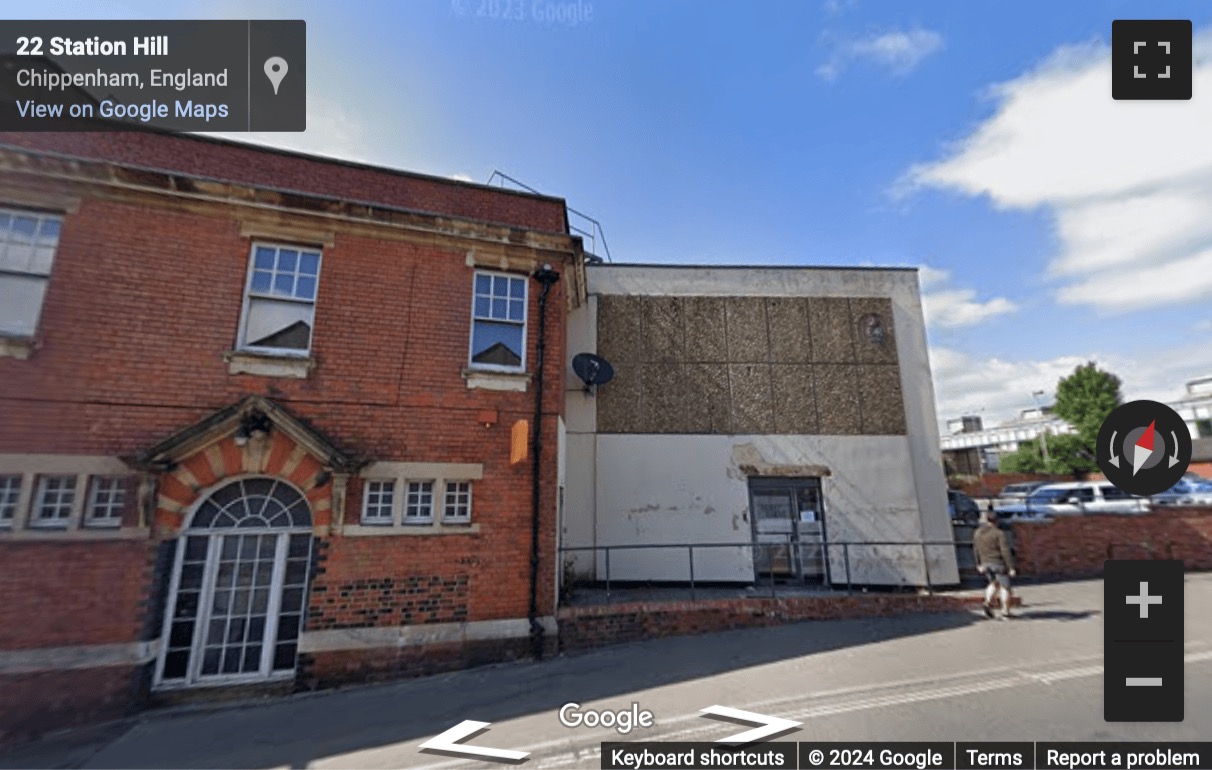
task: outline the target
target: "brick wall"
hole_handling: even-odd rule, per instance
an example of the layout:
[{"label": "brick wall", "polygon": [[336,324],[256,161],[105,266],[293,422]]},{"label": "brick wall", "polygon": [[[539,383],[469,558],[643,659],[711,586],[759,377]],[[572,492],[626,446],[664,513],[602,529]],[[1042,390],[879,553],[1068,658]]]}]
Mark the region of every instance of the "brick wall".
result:
[{"label": "brick wall", "polygon": [[98,668],[63,671],[53,671],[14,675],[0,675],[0,745],[30,739],[46,731],[102,722],[127,716],[141,702],[137,688],[139,669],[127,666],[111,666]]},{"label": "brick wall", "polygon": [[554,198],[545,198],[405,172],[394,171],[193,136],[135,132],[97,133],[0,133],[0,144],[50,151],[76,157],[127,163],[140,167],[167,170],[190,175],[294,191],[300,191],[352,201],[373,202],[399,208],[456,216],[551,232],[567,232],[564,201]]},{"label": "brick wall", "polygon": [[847,595],[766,599],[753,597],[687,602],[634,603],[562,608],[559,612],[559,642],[561,651],[575,651],[614,644],[680,635],[709,633],[742,628],[765,627],[799,621],[890,616],[911,613],[961,611],[979,606],[980,597],[975,594],[921,595],[889,594]]},{"label": "brick wall", "polygon": [[[248,261],[249,240],[241,237],[234,210],[217,206],[202,213],[128,201],[86,198],[77,213],[67,216],[39,328],[37,349],[28,361],[0,357],[1,405],[7,417],[0,429],[0,452],[130,455],[252,392],[268,396],[334,439],[342,448],[367,459],[483,464],[485,477],[475,485],[475,521],[481,525],[479,538],[387,540],[401,555],[379,564],[379,572],[351,579],[409,578],[414,559],[434,552],[463,573],[489,563],[500,585],[514,586],[528,573],[531,462],[509,465],[509,432],[514,421],[534,418],[534,388],[524,393],[468,389],[461,373],[467,362],[473,270],[466,265],[465,252],[341,233],[323,255],[313,351],[317,364],[306,381],[228,374],[222,354],[234,346]],[[562,413],[565,368],[564,285],[554,286],[548,304],[543,467],[549,470],[542,489],[543,575],[550,574],[555,532],[556,415]],[[468,601],[469,618],[501,617],[500,599]],[[531,302],[527,360],[535,361],[538,332],[537,302]],[[360,504],[360,479],[352,480],[348,508],[355,522]],[[551,580],[541,580],[541,606],[549,612],[553,604]],[[499,423],[485,430],[477,416],[483,410],[496,411]],[[518,617],[516,601],[507,611]]]},{"label": "brick wall", "polygon": [[1212,569],[1212,509],[1157,510],[1145,515],[1090,514],[1053,517],[1050,521],[1012,523],[1019,573],[1032,576],[1093,576],[1101,574],[1105,559],[1177,558],[1183,560],[1187,569]]},{"label": "brick wall", "polygon": [[[159,636],[159,627],[151,628],[158,562],[154,544],[147,541],[111,541],[107,542],[34,543],[0,542],[0,560],[4,577],[0,582],[0,651],[80,645],[132,643]],[[147,666],[107,666],[60,671],[44,671],[0,676],[0,744],[30,738],[42,732],[122,717],[142,701]]]},{"label": "brick wall", "polygon": [[[0,541],[0,561],[3,577],[0,581],[0,650],[7,650],[76,645],[135,642],[144,638],[144,606],[153,583],[154,545],[146,541],[123,541],[58,543]],[[6,698],[4,689],[0,687],[0,702]]]},{"label": "brick wall", "polygon": [[373,578],[319,586],[314,589],[313,608],[308,627],[315,630],[457,622],[466,621],[469,575],[461,574],[448,577],[437,575],[414,575]]},{"label": "brick wall", "polygon": [[[484,437],[474,418],[476,410],[497,409],[514,417],[532,413],[534,394],[467,390],[460,373],[466,365],[473,272],[461,252],[341,235],[324,255],[317,301],[313,351],[317,366],[305,381],[228,374],[222,354],[235,346],[251,242],[241,237],[235,218],[146,209],[129,203],[89,200],[66,219],[38,331],[39,348],[30,360],[0,359],[6,397],[30,401],[0,433],[0,451],[127,453],[252,391],[286,403],[315,405],[302,414],[349,444],[350,449],[373,456],[400,457],[399,427],[405,422],[416,427],[410,440],[412,454],[478,452]],[[563,294],[558,284],[549,303],[548,412],[562,411]],[[78,403],[89,423],[63,419],[55,402]],[[537,303],[531,303],[530,360],[537,337]],[[394,419],[383,420],[384,408],[395,410]]]},{"label": "brick wall", "polygon": [[1007,485],[1032,481],[1055,482],[1063,482],[1072,481],[1072,477],[1053,476],[1042,474],[998,473],[982,474],[979,478],[954,481],[950,486],[974,497],[997,497],[1003,488]]},{"label": "brick wall", "polygon": [[[529,638],[485,640],[388,649],[356,650],[305,654],[301,656],[300,674],[295,687],[300,690],[320,689],[352,683],[373,682],[428,675],[463,669],[473,666],[528,658],[532,654]],[[555,640],[549,637],[546,641],[546,650],[555,653]]]}]

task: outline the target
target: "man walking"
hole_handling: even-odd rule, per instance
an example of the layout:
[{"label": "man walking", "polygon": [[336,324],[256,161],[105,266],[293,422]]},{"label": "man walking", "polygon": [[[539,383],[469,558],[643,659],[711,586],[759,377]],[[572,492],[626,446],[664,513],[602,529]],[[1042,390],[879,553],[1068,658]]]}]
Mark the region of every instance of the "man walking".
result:
[{"label": "man walking", "polygon": [[973,541],[978,571],[985,575],[988,582],[985,593],[983,607],[986,617],[994,618],[992,604],[995,594],[1000,594],[1001,606],[1000,618],[1004,620],[1010,618],[1011,588],[1010,578],[1016,575],[1007,536],[997,525],[997,515],[993,510],[984,511],[982,524],[973,535]]}]

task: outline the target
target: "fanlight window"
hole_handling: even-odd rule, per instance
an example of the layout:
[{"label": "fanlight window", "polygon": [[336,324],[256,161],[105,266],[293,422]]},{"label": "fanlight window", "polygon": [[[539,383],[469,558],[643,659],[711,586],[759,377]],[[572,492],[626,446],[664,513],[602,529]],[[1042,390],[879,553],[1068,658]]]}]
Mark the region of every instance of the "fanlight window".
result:
[{"label": "fanlight window", "polygon": [[191,529],[310,528],[312,523],[308,504],[303,495],[290,485],[274,479],[251,478],[238,480],[215,491],[198,509],[191,524]]}]

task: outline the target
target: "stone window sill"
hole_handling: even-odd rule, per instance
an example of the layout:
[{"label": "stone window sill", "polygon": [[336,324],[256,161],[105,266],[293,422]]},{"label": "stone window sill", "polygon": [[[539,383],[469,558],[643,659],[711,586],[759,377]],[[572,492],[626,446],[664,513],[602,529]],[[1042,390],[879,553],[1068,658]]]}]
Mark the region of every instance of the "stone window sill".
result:
[{"label": "stone window sill", "polygon": [[474,524],[450,524],[431,526],[403,525],[394,526],[380,525],[345,525],[342,529],[342,535],[355,537],[366,536],[431,536],[479,534],[479,523]]},{"label": "stone window sill", "polygon": [[315,365],[315,359],[310,357],[300,357],[272,355],[239,351],[227,351],[223,356],[228,365],[228,371],[230,375],[247,374],[259,376],[298,379],[306,379]]},{"label": "stone window sill", "polygon": [[6,335],[0,333],[0,358],[14,358],[20,360],[27,360],[31,355],[35,346],[32,338]]},{"label": "stone window sill", "polygon": [[524,372],[506,372],[468,368],[462,371],[462,376],[466,380],[468,389],[474,389],[478,388],[499,391],[526,392],[532,374]]},{"label": "stone window sill", "polygon": [[81,529],[67,529],[63,527],[32,526],[22,529],[0,528],[0,541],[45,541],[72,542],[106,540],[137,540],[149,538],[149,530],[145,527],[92,527]]}]

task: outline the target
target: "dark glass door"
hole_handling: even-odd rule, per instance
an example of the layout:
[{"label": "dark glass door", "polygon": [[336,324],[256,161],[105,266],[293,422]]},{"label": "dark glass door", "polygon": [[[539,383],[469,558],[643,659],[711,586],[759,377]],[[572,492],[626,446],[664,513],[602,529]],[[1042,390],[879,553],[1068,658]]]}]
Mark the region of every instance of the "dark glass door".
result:
[{"label": "dark glass door", "polygon": [[754,542],[754,560],[757,577],[815,581],[824,581],[827,569],[824,556],[825,531],[820,481],[816,478],[751,478],[749,482]]}]

